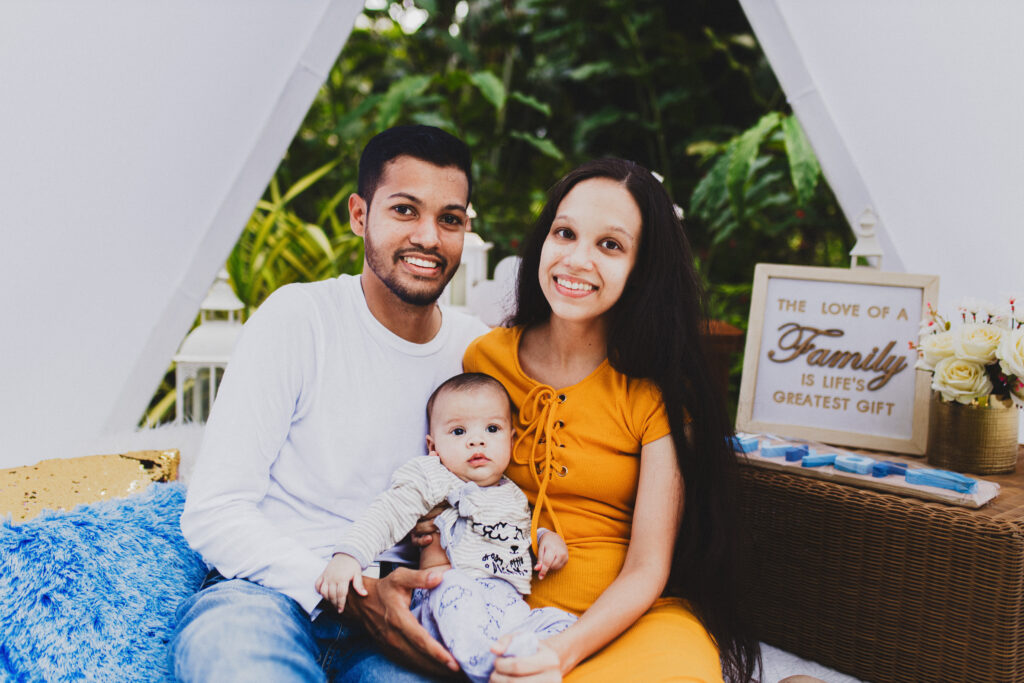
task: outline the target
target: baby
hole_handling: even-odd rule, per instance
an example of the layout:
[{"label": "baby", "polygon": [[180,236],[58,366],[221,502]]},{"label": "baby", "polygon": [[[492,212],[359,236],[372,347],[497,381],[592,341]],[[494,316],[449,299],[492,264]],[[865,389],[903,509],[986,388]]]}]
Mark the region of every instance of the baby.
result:
[{"label": "baby", "polygon": [[[414,458],[394,472],[391,487],[375,499],[366,512],[343,532],[330,562],[315,586],[341,612],[345,604],[350,583],[359,594],[366,595],[361,573],[375,557],[407,534],[421,517],[442,501],[450,505],[435,518],[441,540],[424,549],[420,567],[450,566],[437,588],[414,593],[412,609],[422,625],[448,648],[472,681],[488,681],[496,656],[489,651],[495,640],[507,633],[517,633],[504,654],[520,656],[534,653],[538,640],[563,631],[576,620],[575,616],[551,607],[531,610],[522,597],[530,592],[530,509],[525,494],[503,474],[510,461],[514,432],[511,421],[511,401],[501,382],[483,373],[464,373],[447,380],[434,391],[427,404],[429,455]],[[538,529],[538,578],[565,565],[569,556],[565,543],[555,532]]]}]

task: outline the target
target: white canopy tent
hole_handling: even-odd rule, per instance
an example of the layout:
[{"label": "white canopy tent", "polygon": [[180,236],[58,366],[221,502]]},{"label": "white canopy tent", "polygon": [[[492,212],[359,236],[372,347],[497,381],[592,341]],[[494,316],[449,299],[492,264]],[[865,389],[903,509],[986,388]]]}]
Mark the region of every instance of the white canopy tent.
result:
[{"label": "white canopy tent", "polygon": [[0,253],[0,315],[5,329],[0,341],[0,468],[30,463],[45,457],[83,455],[80,445],[103,433],[128,431],[137,423],[216,275],[277,166],[346,39],[363,4],[357,0],[178,0],[169,3],[150,0],[7,0],[0,7],[0,189],[4,243]]},{"label": "white canopy tent", "polygon": [[819,160],[851,226],[867,208],[878,216],[876,231],[885,250],[883,270],[941,275],[939,308],[950,312],[956,299],[968,296],[1003,302],[1007,293],[1024,293],[1024,221],[1015,203],[1024,184],[1024,55],[1019,34],[1024,22],[1024,4],[1001,0],[829,0],[739,0]]},{"label": "white canopy tent", "polygon": [[[29,463],[47,457],[82,455],[79,445],[103,434],[132,430],[206,293],[350,31],[362,3],[357,0],[175,0],[8,0],[0,5],[0,192],[4,245],[0,252],[0,339],[0,468]],[[1016,223],[1015,196],[1024,182],[1024,132],[1017,121],[1024,89],[1024,52],[1017,43],[1016,29],[1024,23],[1024,5],[993,0],[831,0],[740,0],[851,223],[868,207],[878,215],[885,269],[940,274],[942,306],[963,295],[996,299],[1005,291],[1024,289],[1019,260],[1024,251],[1024,231]]]},{"label": "white canopy tent", "polygon": [[[883,270],[940,275],[939,311],[952,316],[957,299],[968,296],[1003,304],[1009,294],[1024,295],[1024,221],[1016,204],[1024,183],[1024,54],[1018,33],[1024,24],[1024,4],[999,0],[829,0],[739,0],[790,103],[802,125],[849,223],[855,226],[866,209],[878,217],[875,230],[884,249]],[[1019,435],[1024,439],[1024,414]]]}]

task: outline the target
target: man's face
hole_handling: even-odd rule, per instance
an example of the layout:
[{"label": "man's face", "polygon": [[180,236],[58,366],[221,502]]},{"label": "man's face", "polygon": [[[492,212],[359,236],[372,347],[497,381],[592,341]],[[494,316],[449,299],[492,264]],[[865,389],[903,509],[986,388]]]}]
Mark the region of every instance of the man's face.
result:
[{"label": "man's face", "polygon": [[359,195],[350,196],[349,204],[353,231],[365,239],[365,266],[363,276],[376,279],[404,303],[421,306],[433,305],[459,266],[465,232],[470,228],[467,213],[468,181],[464,173],[456,167],[442,167],[408,156],[400,156],[388,163],[369,207]]}]

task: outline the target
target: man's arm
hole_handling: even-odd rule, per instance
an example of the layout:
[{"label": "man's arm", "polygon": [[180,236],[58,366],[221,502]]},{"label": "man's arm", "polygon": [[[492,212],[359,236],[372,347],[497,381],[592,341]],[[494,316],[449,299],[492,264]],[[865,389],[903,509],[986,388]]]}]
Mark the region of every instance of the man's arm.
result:
[{"label": "man's arm", "polygon": [[308,612],[320,601],[313,584],[327,563],[304,545],[283,533],[258,509],[270,486],[270,470],[288,434],[292,421],[303,409],[303,385],[315,381],[315,359],[319,321],[307,295],[291,287],[275,291],[246,324],[223,380],[211,418],[207,424],[198,460],[191,478],[181,528],[190,545],[225,576],[246,578],[294,597]]}]

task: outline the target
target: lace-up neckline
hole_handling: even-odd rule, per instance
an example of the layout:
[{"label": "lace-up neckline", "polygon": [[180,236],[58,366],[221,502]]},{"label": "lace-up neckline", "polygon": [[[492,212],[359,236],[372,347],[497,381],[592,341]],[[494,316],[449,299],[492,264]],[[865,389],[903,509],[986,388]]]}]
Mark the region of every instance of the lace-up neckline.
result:
[{"label": "lace-up neckline", "polygon": [[[557,417],[560,407],[568,398],[569,393],[584,385],[610,365],[606,357],[592,372],[578,382],[562,389],[556,389],[529,376],[521,365],[519,353],[523,329],[518,329],[514,343],[514,361],[516,371],[533,386],[519,406],[519,423],[523,427],[514,444],[512,459],[515,463],[525,466],[537,487],[537,495],[533,508],[531,530],[531,543],[536,554],[537,548],[537,533],[541,511],[546,509],[556,533],[565,538],[559,521],[547,494],[549,485],[554,477],[564,477],[569,475],[568,467],[558,459],[558,450],[564,446],[560,433],[565,423]],[[529,448],[520,448],[520,444],[530,444]]]}]

